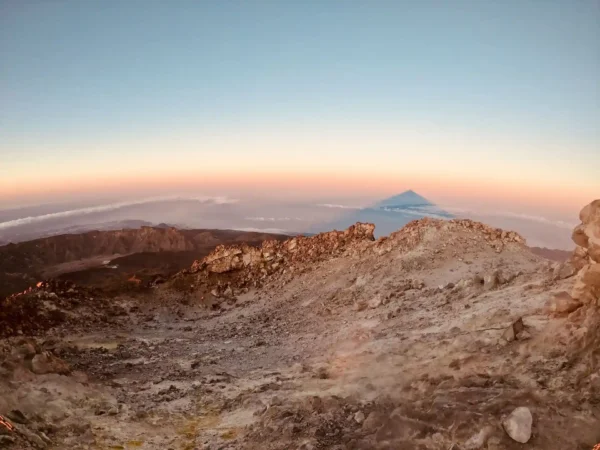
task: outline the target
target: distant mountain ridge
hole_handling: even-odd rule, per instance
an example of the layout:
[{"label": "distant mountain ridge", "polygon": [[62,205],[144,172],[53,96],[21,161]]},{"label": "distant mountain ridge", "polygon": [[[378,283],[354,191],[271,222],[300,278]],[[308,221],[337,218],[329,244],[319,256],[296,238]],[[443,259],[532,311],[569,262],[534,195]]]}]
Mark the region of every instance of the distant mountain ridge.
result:
[{"label": "distant mountain ridge", "polygon": [[203,256],[220,244],[247,243],[256,244],[268,239],[284,240],[290,236],[267,233],[230,230],[200,229],[177,229],[162,223],[160,227],[143,226],[138,228],[104,231],[88,231],[84,233],[56,235],[18,243],[11,243],[0,247],[0,297],[20,291],[49,276],[86,270],[102,265],[102,260],[120,259],[120,264],[129,268],[134,272],[136,268],[149,266],[164,267],[163,260],[169,262],[169,266],[174,271],[190,265],[192,261]]}]

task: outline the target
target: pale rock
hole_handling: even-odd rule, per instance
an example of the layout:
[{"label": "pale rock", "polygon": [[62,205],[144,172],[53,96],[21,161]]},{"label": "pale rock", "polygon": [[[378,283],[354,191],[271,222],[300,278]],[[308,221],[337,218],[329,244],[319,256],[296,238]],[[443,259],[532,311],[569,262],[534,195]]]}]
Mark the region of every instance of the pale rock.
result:
[{"label": "pale rock", "polygon": [[520,334],[524,331],[524,324],[521,317],[514,322],[503,332],[502,337],[506,342],[511,342],[518,338]]},{"label": "pale rock", "polygon": [[520,443],[527,443],[531,437],[533,420],[530,410],[526,407],[517,407],[502,423],[505,431],[512,439]]},{"label": "pale rock", "polygon": [[511,342],[515,340],[516,338],[516,334],[515,336],[514,330],[512,326],[509,326],[503,333],[501,338],[507,342]]},{"label": "pale rock", "polygon": [[365,419],[365,414],[361,411],[359,411],[354,414],[354,420],[359,424],[363,423]]},{"label": "pale rock", "polygon": [[572,292],[572,297],[577,300],[585,304],[596,303],[600,296],[600,264],[587,264],[579,273],[574,285]]},{"label": "pale rock", "polygon": [[575,267],[570,261],[566,261],[566,262],[559,264],[554,268],[553,275],[553,280],[559,280],[566,279],[573,276],[577,273],[577,269]]},{"label": "pale rock", "polygon": [[414,289],[419,290],[424,288],[425,284],[423,280],[416,279],[411,281],[411,288]]},{"label": "pale rock", "polygon": [[464,450],[478,450],[483,448],[486,442],[493,432],[494,428],[490,425],[486,426],[477,433],[470,437],[463,445]]},{"label": "pale rock", "polygon": [[39,431],[38,434],[46,444],[52,444],[52,440],[44,433],[45,432]]},{"label": "pale rock", "polygon": [[375,296],[368,302],[368,306],[373,309],[378,307],[381,306],[382,302],[382,300],[380,296]]},{"label": "pale rock", "polygon": [[572,255],[570,261],[577,271],[578,272],[589,263],[590,259],[586,248],[577,246]]},{"label": "pale rock", "polygon": [[460,289],[464,289],[472,285],[474,280],[462,279],[456,284],[456,287]]},{"label": "pale rock", "polygon": [[489,290],[493,289],[497,287],[499,283],[498,272],[493,272],[493,273],[485,275],[483,279],[483,286],[484,290]]},{"label": "pale rock", "polygon": [[596,263],[600,263],[600,199],[598,199],[593,201],[582,209],[580,213],[580,219],[582,223],[576,227],[573,233],[573,239],[576,244],[587,249],[589,257]]}]

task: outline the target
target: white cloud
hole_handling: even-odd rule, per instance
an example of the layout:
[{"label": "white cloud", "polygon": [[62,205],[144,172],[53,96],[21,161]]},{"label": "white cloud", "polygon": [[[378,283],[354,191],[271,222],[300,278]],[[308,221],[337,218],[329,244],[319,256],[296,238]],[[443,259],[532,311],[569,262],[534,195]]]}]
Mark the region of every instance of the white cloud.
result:
[{"label": "white cloud", "polygon": [[170,201],[196,201],[201,203],[224,204],[236,203],[238,200],[220,196],[214,197],[205,197],[201,196],[191,197],[169,196],[163,197],[156,197],[127,201],[76,209],[41,215],[21,218],[4,222],[0,222],[0,230],[34,223],[38,223],[53,219],[62,218],[85,215],[95,213],[112,211],[131,206],[138,205]]},{"label": "white cloud", "polygon": [[391,208],[387,207],[381,208],[385,211],[390,212],[397,212],[408,215],[412,215],[420,217],[426,216],[428,217],[440,219],[448,219],[448,217],[442,214],[443,211],[438,208],[434,206],[427,206],[423,207],[403,208]]},{"label": "white cloud", "polygon": [[487,211],[483,210],[479,211],[475,211],[466,209],[449,206],[444,206],[442,209],[455,215],[464,217],[473,216],[480,218],[490,217],[507,218],[517,219],[550,225],[571,230],[577,225],[577,223],[551,219],[541,216],[509,211]]},{"label": "white cloud", "polygon": [[362,209],[362,207],[356,206],[352,206],[337,204],[318,204],[317,206],[330,208],[349,209]]},{"label": "white cloud", "polygon": [[276,228],[266,228],[260,229],[262,228],[244,227],[235,227],[234,230],[250,232],[259,232],[263,233],[282,234],[289,235],[296,234],[287,230]]},{"label": "white cloud", "polygon": [[247,217],[246,220],[264,222],[288,221],[294,220],[292,218],[286,217],[279,218],[273,217]]}]

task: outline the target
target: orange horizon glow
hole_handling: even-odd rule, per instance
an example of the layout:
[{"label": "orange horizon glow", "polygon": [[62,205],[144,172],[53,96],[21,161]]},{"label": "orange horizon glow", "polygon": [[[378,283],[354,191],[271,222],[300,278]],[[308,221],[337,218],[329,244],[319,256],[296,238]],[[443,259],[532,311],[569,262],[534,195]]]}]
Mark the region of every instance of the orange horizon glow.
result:
[{"label": "orange horizon glow", "polygon": [[83,195],[103,194],[108,195],[130,194],[140,192],[160,192],[191,191],[216,195],[237,195],[278,198],[309,198],[322,199],[342,197],[347,198],[381,198],[412,189],[441,205],[458,204],[465,205],[471,203],[508,204],[521,209],[536,207],[570,215],[600,194],[577,186],[562,186],[558,189],[552,184],[545,185],[516,182],[508,184],[499,181],[454,176],[447,174],[432,178],[384,173],[368,176],[356,173],[343,173],[329,176],[325,171],[308,173],[294,172],[275,172],[269,171],[245,173],[241,171],[231,171],[227,173],[181,174],[139,174],[124,178],[118,175],[97,177],[63,178],[56,177],[51,183],[28,180],[22,186],[0,182],[0,199],[5,201],[35,198],[59,197],[78,194]]}]

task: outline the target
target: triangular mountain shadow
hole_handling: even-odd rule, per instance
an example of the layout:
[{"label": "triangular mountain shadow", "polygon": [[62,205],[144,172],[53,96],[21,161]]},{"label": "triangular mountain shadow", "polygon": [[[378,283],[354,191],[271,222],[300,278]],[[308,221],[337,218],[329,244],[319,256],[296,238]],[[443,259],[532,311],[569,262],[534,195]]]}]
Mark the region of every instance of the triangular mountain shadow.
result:
[{"label": "triangular mountain shadow", "polygon": [[375,237],[385,236],[401,228],[411,221],[425,217],[448,219],[454,217],[411,189],[402,193],[380,201],[369,207],[348,212],[332,222],[319,224],[312,227],[311,231],[320,232],[335,229],[341,230],[357,222],[369,222],[376,224]]},{"label": "triangular mountain shadow", "polygon": [[412,190],[408,190],[400,194],[390,197],[379,202],[373,206],[378,207],[395,207],[406,206],[410,205],[415,206],[421,205],[422,206],[433,206],[433,203],[428,200],[422,196],[418,194]]}]

